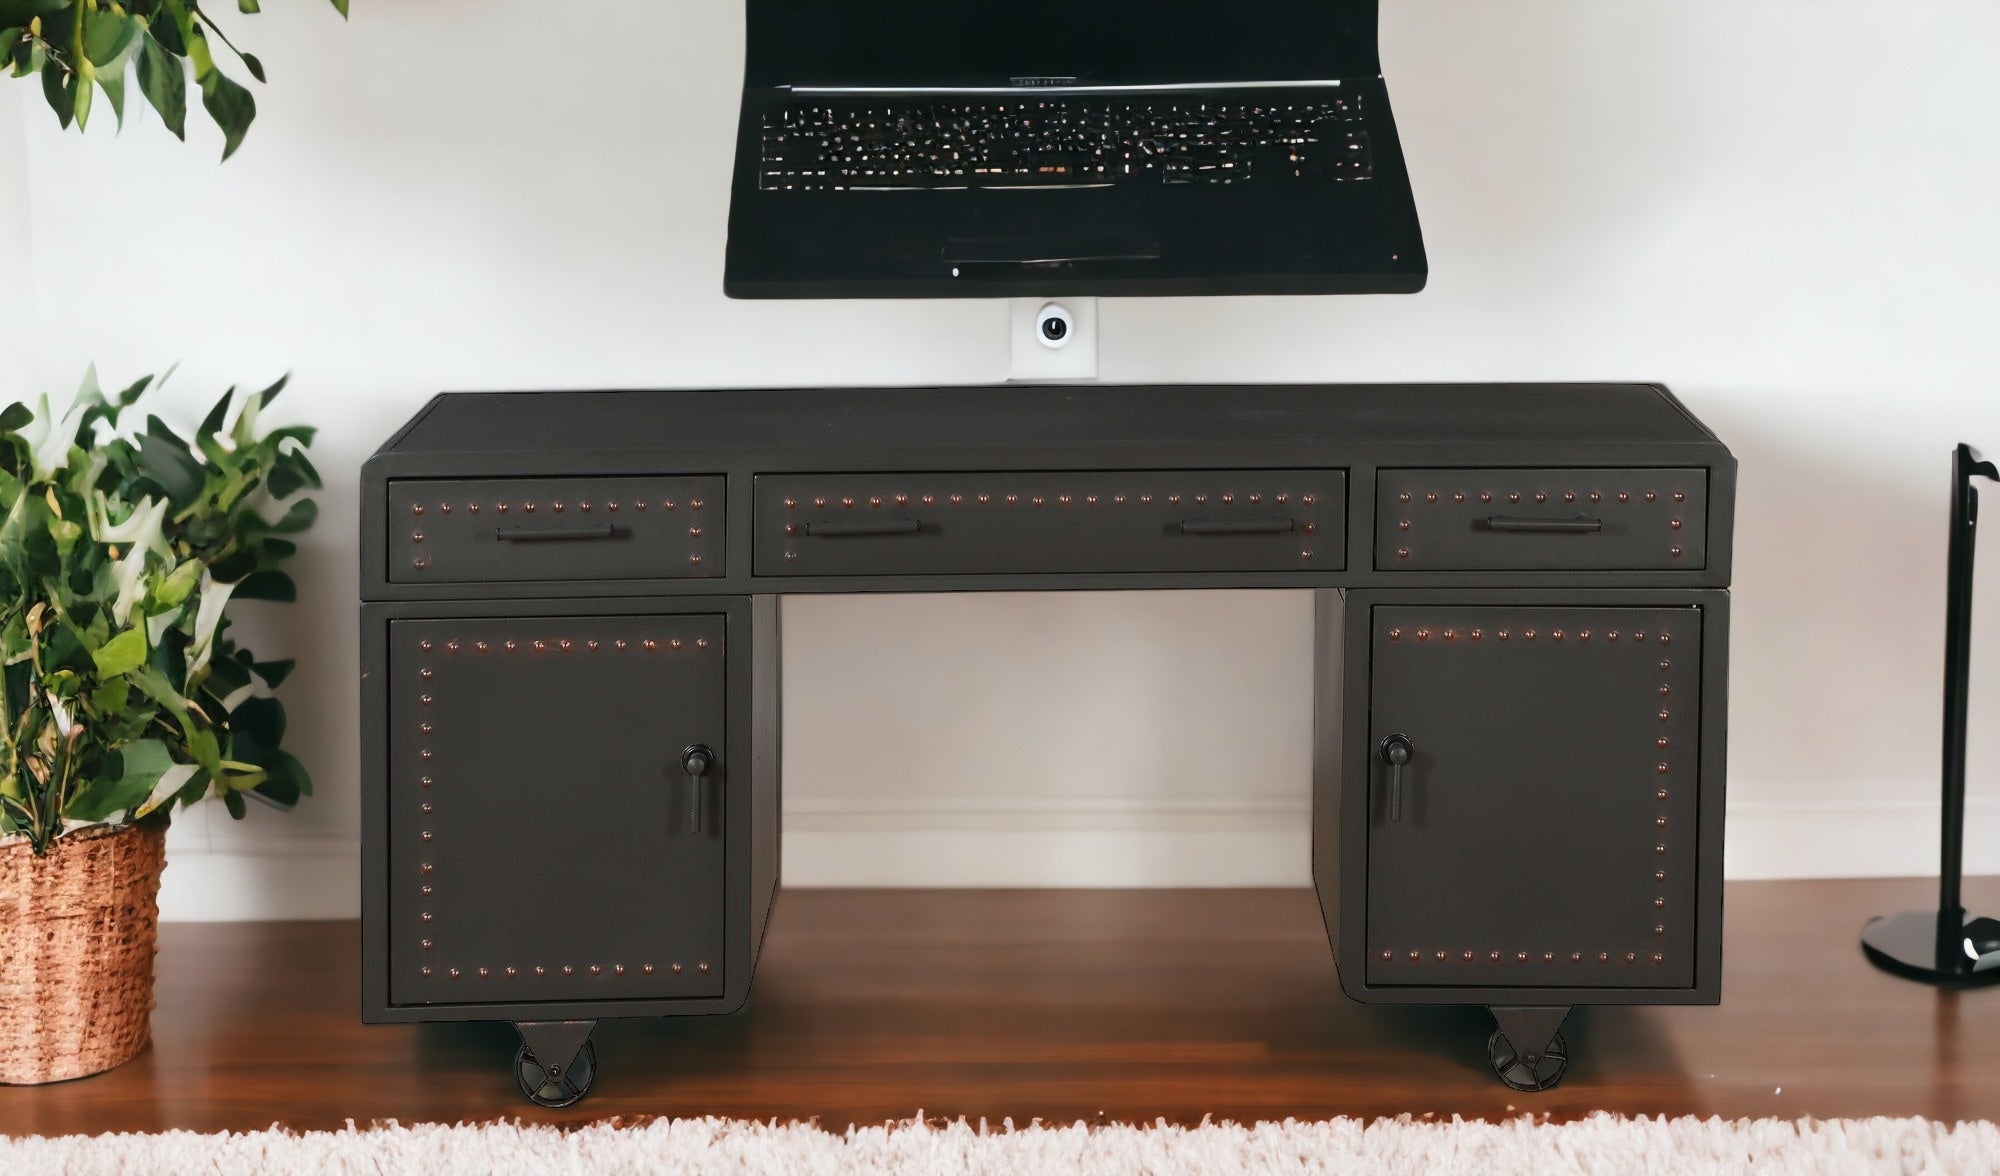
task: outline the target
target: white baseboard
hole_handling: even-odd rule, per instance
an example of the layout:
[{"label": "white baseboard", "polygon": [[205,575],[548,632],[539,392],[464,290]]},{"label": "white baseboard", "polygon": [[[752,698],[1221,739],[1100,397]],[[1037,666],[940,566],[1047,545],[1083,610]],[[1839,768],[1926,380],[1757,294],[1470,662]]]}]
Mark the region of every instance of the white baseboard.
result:
[{"label": "white baseboard", "polygon": [[[1296,802],[1007,801],[937,798],[918,801],[868,800],[787,806],[783,852],[785,885],[815,887],[1281,887],[1310,885],[1308,808]],[[1919,801],[1820,803],[1742,801],[1730,805],[1724,868],[1731,879],[1930,875],[1937,870],[1937,804]],[[281,837],[244,848],[218,849],[197,843],[172,846],[161,895],[162,918],[181,921],[353,918],[359,912],[358,842]],[[1965,867],[1970,874],[2000,874],[2000,797],[1982,796],[1969,800]]]},{"label": "white baseboard", "polygon": [[1218,800],[971,798],[942,796],[911,799],[853,798],[829,803],[789,802],[784,815],[784,880],[787,885],[825,887],[1252,887],[1309,885],[1310,808],[1302,799]]},{"label": "white baseboard", "polygon": [[359,846],[357,841],[289,838],[258,845],[253,850],[170,846],[159,898],[162,920],[208,922],[272,919],[348,919],[359,914]]},{"label": "white baseboard", "polygon": [[[1939,868],[1940,804],[1931,800],[1820,803],[1740,801],[1730,803],[1725,834],[1725,875],[1733,879],[1934,876]],[[1967,799],[1964,869],[1968,875],[2000,874],[2000,796],[1974,796]]]}]

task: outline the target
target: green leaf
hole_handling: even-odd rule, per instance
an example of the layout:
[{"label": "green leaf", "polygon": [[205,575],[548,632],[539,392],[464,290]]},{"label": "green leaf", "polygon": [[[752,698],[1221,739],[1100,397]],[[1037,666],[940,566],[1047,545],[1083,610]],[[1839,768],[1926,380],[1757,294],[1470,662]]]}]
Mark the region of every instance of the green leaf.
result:
[{"label": "green leaf", "polygon": [[260,83],[265,83],[267,79],[262,63],[255,55],[239,51],[238,55],[252,76]]},{"label": "green leaf", "polygon": [[176,18],[196,80],[200,82],[216,70],[205,34],[186,17],[182,9]]},{"label": "green leaf", "polygon": [[222,157],[225,161],[237,150],[256,115],[255,97],[242,86],[211,67],[205,74],[198,74],[204,106],[226,136]]},{"label": "green leaf", "polygon": [[94,66],[104,66],[115,60],[130,44],[139,31],[139,21],[108,5],[85,9],[84,34],[83,40],[85,55]]},{"label": "green leaf", "polygon": [[25,39],[14,49],[12,67],[12,76],[21,78],[40,71],[46,63],[46,54],[38,43],[31,39]]},{"label": "green leaf", "polygon": [[142,476],[154,483],[177,505],[186,505],[201,497],[206,475],[200,462],[196,461],[183,442],[155,416],[150,416],[146,432],[139,437],[139,470]]},{"label": "green leaf", "polygon": [[186,94],[186,80],[182,64],[149,30],[142,40],[136,68],[137,78],[141,89],[168,129],[178,138],[185,140]]},{"label": "green leaf", "polygon": [[0,61],[4,61],[10,58],[16,46],[27,35],[24,28],[0,28]]},{"label": "green leaf", "polygon": [[242,820],[247,814],[247,808],[242,793],[235,791],[223,791],[221,796],[227,810],[233,819]]},{"label": "green leaf", "polygon": [[232,738],[230,759],[263,766],[269,757],[282,743],[286,728],[286,715],[282,703],[271,697],[253,697],[245,701],[229,714],[229,725]]},{"label": "green leaf", "polygon": [[163,19],[160,12],[156,11],[148,26],[149,31],[155,36],[166,51],[177,57],[186,57],[188,52],[185,37],[182,31],[182,21],[178,18],[186,15],[183,9],[177,16],[174,10],[181,9],[181,5],[168,1]]},{"label": "green leaf", "polygon": [[204,727],[195,731],[187,740],[189,750],[201,766],[208,770],[211,775],[218,778],[221,774],[221,759],[215,732],[211,729]]},{"label": "green leaf", "polygon": [[[151,375],[146,375],[137,380],[111,399],[114,405],[120,408],[129,406],[135,402],[154,381],[155,377]],[[159,380],[163,381],[166,377],[162,375]]]},{"label": "green leaf", "polygon": [[219,433],[222,429],[235,389],[231,386],[222,396],[203,420],[196,431],[197,442],[210,435]]},{"label": "green leaf", "polygon": [[45,98],[58,117],[60,126],[65,130],[69,127],[75,115],[74,97],[66,86],[64,71],[45,67],[41,72],[43,90]]},{"label": "green leaf", "polygon": [[128,680],[118,678],[100,685],[91,695],[91,703],[104,718],[116,718],[126,710],[130,702],[131,686]]},{"label": "green leaf", "polygon": [[136,626],[114,636],[92,654],[99,674],[107,678],[125,674],[145,664],[149,653],[144,626]]},{"label": "green leaf", "polygon": [[25,28],[34,17],[57,13],[68,7],[72,0],[0,0],[0,27]]},{"label": "green leaf", "polygon": [[156,739],[140,739],[127,744],[113,753],[117,761],[115,772],[93,781],[73,797],[63,810],[63,815],[71,820],[100,821],[117,811],[133,809],[144,803],[164,775],[173,768],[174,763],[166,743]]},{"label": "green leaf", "polygon": [[265,485],[273,498],[282,500],[301,489],[305,484],[304,476],[292,462],[281,458],[273,467]]},{"label": "green leaf", "polygon": [[227,466],[229,449],[224,445],[222,434],[223,425],[236,389],[232,386],[222,396],[203,420],[195,432],[195,442],[205,457],[214,465]]},{"label": "green leaf", "polygon": [[238,0],[239,11],[248,14],[253,14],[261,11],[258,0]]},{"label": "green leaf", "polygon": [[95,84],[101,89],[112,106],[118,127],[122,130],[126,81],[125,69],[122,63],[114,69],[100,72],[95,76]]},{"label": "green leaf", "polygon": [[92,107],[94,88],[86,66],[71,73],[66,84],[76,124],[80,131],[86,128],[89,114]]},{"label": "green leaf", "polygon": [[182,605],[199,585],[204,565],[200,559],[188,559],[179,564],[160,583],[153,595],[158,604],[170,608]]},{"label": "green leaf", "polygon": [[[201,690],[220,704],[238,691],[252,684],[252,674],[248,664],[234,657],[214,657],[209,661],[207,675],[201,686]],[[204,710],[209,709],[205,703]]]},{"label": "green leaf", "polygon": [[311,781],[302,764],[291,754],[282,750],[274,752],[266,766],[267,778],[251,790],[251,795],[280,810],[288,810],[294,807],[302,797],[311,795]]},{"label": "green leaf", "polygon": [[17,432],[34,419],[34,412],[21,402],[14,402],[4,410],[0,410],[0,433],[12,434]]},{"label": "green leaf", "polygon": [[195,69],[195,76],[199,79],[205,68],[212,68],[212,63],[204,64],[207,56],[205,46],[200,43],[201,33],[195,22],[192,4],[185,0],[161,0],[161,4],[178,36],[180,47],[178,51],[188,56]]},{"label": "green leaf", "polygon": [[296,667],[296,659],[285,659],[275,661],[250,663],[250,669],[265,681],[268,687],[276,690]]},{"label": "green leaf", "polygon": [[285,534],[301,532],[309,528],[317,518],[317,505],[313,500],[303,499],[293,503],[286,512],[270,529],[275,532]]},{"label": "green leaf", "polygon": [[296,585],[290,576],[280,571],[261,571],[247,576],[236,585],[232,593],[232,600],[260,600],[284,602],[295,602],[297,595]]},{"label": "green leaf", "polygon": [[349,17],[349,0],[332,0],[332,4],[343,18]]}]

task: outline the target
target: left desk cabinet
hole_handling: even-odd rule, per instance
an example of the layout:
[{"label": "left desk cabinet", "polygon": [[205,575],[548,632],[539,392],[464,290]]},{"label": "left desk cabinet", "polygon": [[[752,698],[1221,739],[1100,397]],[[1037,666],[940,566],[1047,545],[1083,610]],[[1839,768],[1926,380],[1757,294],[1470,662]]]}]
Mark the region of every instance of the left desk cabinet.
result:
[{"label": "left desk cabinet", "polygon": [[[759,714],[752,682],[758,641],[775,642],[776,600],[729,597],[372,603],[364,606],[364,1018],[373,1021],[501,1019],[521,1024],[528,1056],[572,1048],[564,1042],[535,1043],[540,1026],[569,1024],[576,1051],[587,1050],[588,1023],[600,1018],[726,1012],[746,999],[755,946],[776,878],[776,780],[752,781],[775,770],[775,716]],[[581,1052],[570,1055],[569,1073],[587,1083]],[[769,726],[770,749],[759,754],[758,726]],[[546,1086],[524,1073],[523,1089]]]}]

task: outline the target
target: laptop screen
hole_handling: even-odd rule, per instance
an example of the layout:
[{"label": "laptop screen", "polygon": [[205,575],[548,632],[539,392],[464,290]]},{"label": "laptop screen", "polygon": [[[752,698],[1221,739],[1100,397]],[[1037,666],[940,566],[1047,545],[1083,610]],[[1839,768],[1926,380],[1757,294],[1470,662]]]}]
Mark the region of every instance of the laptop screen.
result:
[{"label": "laptop screen", "polygon": [[1274,81],[1312,81],[1377,75],[1376,0],[748,0],[748,85],[935,86],[1131,85]]}]

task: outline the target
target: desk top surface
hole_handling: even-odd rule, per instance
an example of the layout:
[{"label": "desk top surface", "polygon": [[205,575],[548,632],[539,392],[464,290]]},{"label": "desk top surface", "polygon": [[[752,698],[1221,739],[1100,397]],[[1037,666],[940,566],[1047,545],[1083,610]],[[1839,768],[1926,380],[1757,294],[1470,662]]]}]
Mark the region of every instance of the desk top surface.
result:
[{"label": "desk top surface", "polygon": [[940,448],[1012,445],[1052,448],[1142,443],[1235,445],[1313,440],[1372,443],[1478,441],[1719,443],[1665,388],[1646,384],[1419,384],[1415,385],[1115,385],[456,393],[439,396],[383,451],[427,453],[586,451],[649,448]]}]

